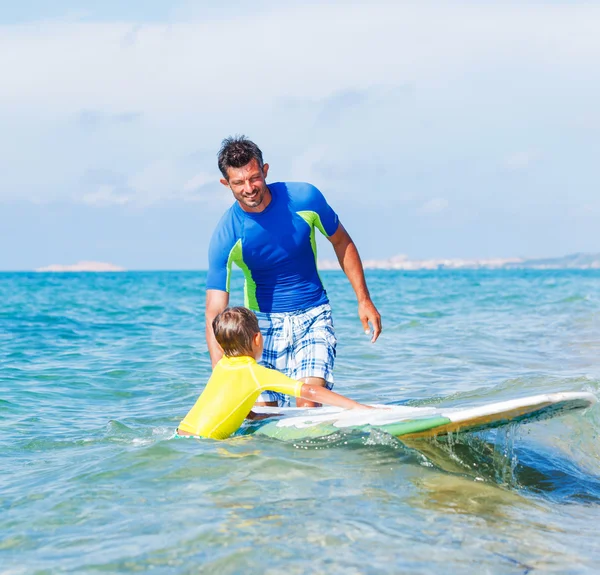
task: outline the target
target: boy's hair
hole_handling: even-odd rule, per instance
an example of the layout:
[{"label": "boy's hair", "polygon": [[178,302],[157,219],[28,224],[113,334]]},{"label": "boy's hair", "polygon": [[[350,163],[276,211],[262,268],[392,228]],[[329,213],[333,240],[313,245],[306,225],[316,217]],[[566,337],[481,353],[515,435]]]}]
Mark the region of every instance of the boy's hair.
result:
[{"label": "boy's hair", "polygon": [[213,330],[216,340],[223,350],[224,354],[229,357],[244,356],[253,356],[253,350],[252,341],[255,335],[260,331],[257,316],[250,310],[243,307],[232,307],[226,309],[216,316],[212,323]]},{"label": "boy's hair", "polygon": [[222,141],[221,148],[218,154],[218,166],[224,178],[228,180],[228,167],[239,168],[244,166],[254,159],[256,159],[261,170],[264,164],[261,149],[253,142],[241,134],[234,137],[228,137]]}]

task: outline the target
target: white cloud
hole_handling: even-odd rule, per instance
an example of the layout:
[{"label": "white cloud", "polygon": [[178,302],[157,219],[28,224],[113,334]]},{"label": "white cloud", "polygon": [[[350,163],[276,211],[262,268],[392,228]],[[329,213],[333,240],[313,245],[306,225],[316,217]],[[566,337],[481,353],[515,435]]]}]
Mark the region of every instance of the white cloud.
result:
[{"label": "white cloud", "polygon": [[185,182],[183,186],[183,191],[187,193],[195,192],[196,191],[203,186],[210,183],[214,183],[215,180],[214,175],[204,172],[200,172]]},{"label": "white cloud", "polygon": [[[107,167],[123,174],[123,182],[113,188],[91,187],[84,196],[88,203],[149,203],[171,198],[192,201],[226,197],[219,185],[214,155],[202,164],[181,160],[199,148],[216,149],[223,135],[244,131],[279,160],[271,173],[331,187],[339,185],[338,194],[361,196],[357,189],[379,191],[371,200],[410,194],[423,196],[414,173],[440,174],[460,153],[484,153],[502,136],[499,149],[521,149],[523,133],[509,130],[507,124],[532,133],[547,121],[569,123],[572,108],[583,118],[597,117],[600,82],[593,72],[600,57],[600,38],[595,25],[600,19],[600,5],[447,2],[414,2],[288,4],[230,17],[212,12],[209,19],[184,9],[185,18],[162,23],[51,21],[0,27],[0,172],[4,177],[0,198],[76,197],[77,184],[86,170]],[[508,158],[506,167],[520,169],[535,158],[527,153]],[[280,104],[292,99],[298,103],[295,111]],[[495,168],[501,153],[493,149]],[[470,163],[477,168],[480,157]]]},{"label": "white cloud", "polygon": [[152,203],[158,199],[175,195],[177,190],[182,187],[182,174],[180,174],[173,163],[170,159],[165,158],[146,165],[142,169],[131,176],[128,180],[128,185],[134,190],[139,201],[143,203]]},{"label": "white cloud", "polygon": [[534,162],[539,158],[539,153],[533,150],[529,150],[513,154],[507,157],[504,163],[507,170],[512,171],[519,171],[523,170],[527,168]]},{"label": "white cloud", "polygon": [[147,165],[127,179],[127,182],[120,182],[120,178],[101,173],[92,175],[91,180],[117,181],[116,185],[108,182],[95,186],[93,191],[85,193],[76,199],[89,205],[103,206],[108,205],[123,205],[133,203],[143,206],[147,206],[163,200],[177,200],[193,202],[200,202],[216,200],[217,202],[230,201],[230,194],[224,194],[222,187],[217,181],[215,176],[205,172],[201,172],[186,180],[182,170],[172,161],[165,159]]},{"label": "white cloud", "polygon": [[427,213],[438,213],[443,211],[447,209],[449,205],[448,199],[443,198],[433,198],[422,205],[420,211]]},{"label": "white cloud", "polygon": [[95,191],[86,193],[81,196],[80,201],[85,204],[95,206],[124,205],[129,203],[133,200],[132,196],[120,194],[115,186],[107,185],[100,185]]},{"label": "white cloud", "polygon": [[[327,158],[327,148],[321,144],[317,144],[308,148],[301,153],[297,154],[293,157],[289,177],[289,179],[297,181],[318,181],[322,178],[316,177],[315,166]],[[329,183],[321,180],[323,186]]]},{"label": "white cloud", "polygon": [[209,104],[220,110],[242,103],[255,104],[283,95],[299,97],[321,97],[343,88],[359,88],[379,83],[444,83],[448,77],[504,63],[566,70],[595,64],[600,54],[600,41],[593,23],[600,19],[600,7],[591,4],[563,5],[443,3],[426,1],[419,3],[398,3],[346,4],[285,6],[239,18],[148,24],[65,22],[52,21],[0,28],[0,67],[4,71],[0,102],[11,109],[35,106],[46,113],[76,109],[100,109],[116,113],[131,109],[170,113],[188,111]]}]

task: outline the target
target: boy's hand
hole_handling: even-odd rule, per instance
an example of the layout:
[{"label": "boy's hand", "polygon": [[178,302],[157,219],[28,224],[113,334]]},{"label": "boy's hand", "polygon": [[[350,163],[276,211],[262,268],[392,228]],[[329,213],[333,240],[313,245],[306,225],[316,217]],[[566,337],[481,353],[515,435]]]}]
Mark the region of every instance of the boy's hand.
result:
[{"label": "boy's hand", "polygon": [[390,411],[393,409],[390,407],[376,406],[372,406],[368,405],[360,404],[360,409],[370,409],[377,410]]},{"label": "boy's hand", "polygon": [[280,416],[283,414],[278,413],[258,414],[251,410],[246,417],[246,419],[253,420],[260,420],[272,417]]}]

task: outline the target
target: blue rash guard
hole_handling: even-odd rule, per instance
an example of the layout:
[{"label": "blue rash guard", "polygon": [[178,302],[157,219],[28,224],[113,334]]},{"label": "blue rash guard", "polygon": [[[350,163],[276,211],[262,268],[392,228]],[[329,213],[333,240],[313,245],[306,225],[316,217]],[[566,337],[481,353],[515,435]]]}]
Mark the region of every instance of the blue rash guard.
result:
[{"label": "blue rash guard", "polygon": [[209,267],[206,288],[229,292],[231,271],[233,262],[242,269],[245,277],[244,292],[246,307],[255,311],[271,313],[288,312],[310,308],[329,302],[317,270],[316,257],[315,227],[327,237],[335,233],[339,224],[338,217],[317,188],[307,183],[275,183],[268,185],[272,198],[268,206],[261,212],[245,212],[237,202],[224,214],[213,234],[209,249]]}]

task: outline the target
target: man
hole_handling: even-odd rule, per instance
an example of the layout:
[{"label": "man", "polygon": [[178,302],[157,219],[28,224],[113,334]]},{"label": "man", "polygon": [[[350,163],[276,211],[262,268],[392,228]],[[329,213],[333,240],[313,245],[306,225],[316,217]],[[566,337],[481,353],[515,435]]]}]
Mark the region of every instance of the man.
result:
[{"label": "man", "polygon": [[[245,277],[244,291],[245,305],[256,313],[265,340],[261,364],[272,369],[277,369],[294,379],[332,389],[336,342],[329,302],[317,271],[315,233],[315,227],[332,242],[335,253],[357,296],[359,316],[366,334],[373,330],[371,342],[375,342],[381,331],[381,318],[371,299],[365,280],[363,267],[356,246],[319,190],[307,183],[266,183],[269,166],[263,162],[262,151],[252,142],[242,136],[223,140],[217,162],[223,177],[220,182],[231,189],[236,201],[219,222],[213,234],[209,249],[209,269],[206,286],[206,337],[213,368],[222,356],[211,327],[214,318],[228,306],[231,269],[233,262],[242,269]],[[289,405],[287,396],[272,392],[264,392],[258,398],[257,405]],[[319,404],[297,398],[298,407],[313,407]]]}]

